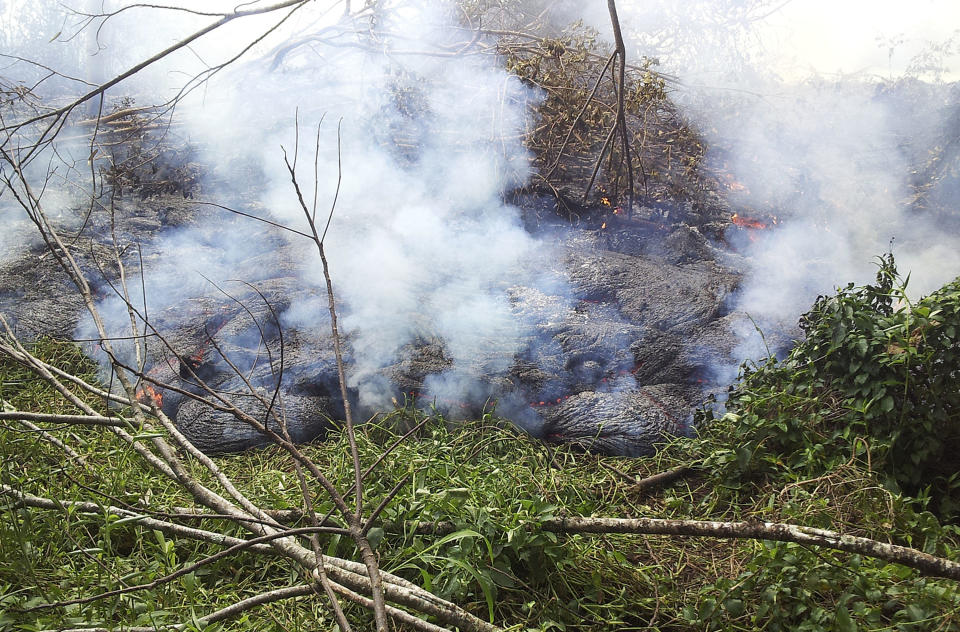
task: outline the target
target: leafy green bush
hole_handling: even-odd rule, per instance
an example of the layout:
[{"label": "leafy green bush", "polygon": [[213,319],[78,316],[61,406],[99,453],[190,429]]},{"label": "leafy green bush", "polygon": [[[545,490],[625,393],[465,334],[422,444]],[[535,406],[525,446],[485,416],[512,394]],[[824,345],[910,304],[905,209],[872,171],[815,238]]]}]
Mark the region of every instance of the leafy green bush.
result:
[{"label": "leafy green bush", "polygon": [[960,447],[960,278],[914,303],[906,293],[907,280],[898,275],[892,254],[880,258],[876,284],[860,286],[848,285],[832,296],[820,297],[800,322],[806,336],[783,362],[769,360],[765,365],[745,370],[741,383],[731,392],[724,421],[738,445],[714,454],[712,460],[732,478],[769,474],[785,468],[811,477],[820,475],[856,458],[885,473],[885,486],[923,499],[929,496],[942,517],[956,518],[960,504],[960,481],[956,457]]}]

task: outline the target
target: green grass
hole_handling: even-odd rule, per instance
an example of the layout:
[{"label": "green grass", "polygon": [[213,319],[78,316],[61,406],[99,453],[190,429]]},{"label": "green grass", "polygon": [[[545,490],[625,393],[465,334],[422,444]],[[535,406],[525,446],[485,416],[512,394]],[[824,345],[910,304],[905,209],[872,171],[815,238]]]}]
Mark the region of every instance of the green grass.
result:
[{"label": "green grass", "polygon": [[[884,486],[881,475],[861,458],[848,459],[817,472],[780,463],[775,452],[762,453],[768,467],[758,474],[746,466],[761,453],[738,451],[745,415],[715,419],[696,440],[678,440],[650,459],[604,458],[543,446],[490,415],[476,422],[452,424],[436,416],[383,460],[365,483],[365,506],[368,513],[398,481],[408,478],[371,533],[382,566],[508,628],[544,630],[926,630],[959,628],[960,599],[954,582],[921,577],[912,570],[853,555],[787,544],[648,536],[561,536],[538,528],[541,519],[562,515],[788,521],[890,540],[956,559],[957,533],[915,502]],[[288,564],[243,553],[148,592],[58,610],[23,612],[29,606],[153,580],[219,550],[214,546],[173,539],[110,516],[21,509],[6,502],[0,505],[0,629],[47,629],[102,621],[114,627],[184,622],[251,595],[298,580]],[[73,462],[38,436],[11,423],[0,430],[1,482],[34,494],[117,505],[146,503],[159,512],[192,505],[184,491],[143,467],[141,462],[101,429],[59,429],[54,433],[88,457],[87,468]],[[270,508],[300,508],[299,486],[290,456],[270,447],[217,459],[220,466],[251,499]],[[320,598],[268,605],[213,629],[260,630],[333,629],[333,618]],[[25,410],[61,410],[54,393],[22,369],[0,359],[0,397]],[[422,413],[402,409],[361,427],[357,438],[363,464],[370,464],[404,432],[423,419]],[[698,473],[665,490],[638,496],[605,464],[641,477],[681,464],[697,465]],[[304,449],[345,490],[353,480],[345,436]],[[94,370],[75,348],[43,340],[35,350],[40,356],[90,378]],[[321,542],[327,553],[354,556],[353,543],[331,535]],[[363,630],[371,624],[366,612],[348,606],[348,615]],[[809,415],[830,414],[830,407],[806,402]],[[236,529],[210,519],[196,524],[207,529]],[[318,510],[331,507],[318,493]]]}]

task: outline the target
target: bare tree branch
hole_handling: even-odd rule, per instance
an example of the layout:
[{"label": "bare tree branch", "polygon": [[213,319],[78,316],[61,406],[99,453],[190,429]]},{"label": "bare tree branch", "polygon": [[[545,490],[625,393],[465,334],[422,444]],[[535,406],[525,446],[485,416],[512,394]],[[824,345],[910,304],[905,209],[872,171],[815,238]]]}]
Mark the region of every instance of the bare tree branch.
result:
[{"label": "bare tree branch", "polygon": [[[346,433],[349,443],[355,478],[354,484],[355,508],[353,515],[345,517],[352,531],[351,535],[357,545],[366,566],[371,584],[375,619],[378,632],[387,632],[388,624],[378,562],[364,531],[362,481],[361,467],[343,360],[340,334],[338,329],[336,307],[329,267],[324,248],[323,239],[318,232],[314,214],[305,202],[297,177],[294,165],[297,159],[291,164],[284,150],[284,160],[300,205],[310,229],[321,260],[326,286],[333,342],[340,388],[344,406]],[[324,237],[336,207],[336,196],[328,213],[327,226],[324,230]],[[339,159],[339,126],[338,128],[338,163]],[[318,186],[316,172],[314,186]],[[338,179],[337,192],[339,192],[340,180]]]}]

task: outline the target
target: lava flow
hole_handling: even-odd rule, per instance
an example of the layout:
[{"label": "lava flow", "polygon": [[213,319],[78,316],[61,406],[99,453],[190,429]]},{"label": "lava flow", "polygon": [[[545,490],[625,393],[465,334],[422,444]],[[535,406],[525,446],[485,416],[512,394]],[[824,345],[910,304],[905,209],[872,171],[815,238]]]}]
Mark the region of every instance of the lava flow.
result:
[{"label": "lava flow", "polygon": [[146,405],[154,404],[156,407],[161,408],[163,400],[163,393],[149,384],[143,384],[137,391],[137,400]]},{"label": "lava flow", "polygon": [[730,218],[732,223],[737,226],[743,228],[747,228],[760,230],[769,228],[772,225],[777,224],[777,220],[775,217],[769,222],[760,219],[742,216],[735,212]]}]

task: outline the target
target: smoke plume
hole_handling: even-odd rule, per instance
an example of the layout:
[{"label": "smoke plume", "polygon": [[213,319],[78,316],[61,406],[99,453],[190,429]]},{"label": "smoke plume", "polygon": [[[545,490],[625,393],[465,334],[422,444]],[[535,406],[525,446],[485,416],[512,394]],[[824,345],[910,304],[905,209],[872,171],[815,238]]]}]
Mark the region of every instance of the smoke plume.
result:
[{"label": "smoke plume", "polygon": [[[529,155],[520,143],[538,95],[509,74],[490,55],[449,55],[466,44],[451,11],[435,3],[421,3],[390,13],[367,32],[319,11],[298,16],[298,28],[264,41],[253,59],[224,70],[178,106],[177,114],[213,172],[204,186],[205,195],[302,232],[310,232],[284,160],[294,166],[307,203],[323,231],[328,211],[335,205],[325,244],[351,358],[348,381],[365,406],[387,406],[396,394],[381,369],[404,361],[411,345],[423,340],[439,339],[450,368],[426,381],[423,394],[430,400],[484,402],[491,390],[476,377],[503,375],[534,326],[517,319],[507,293],[511,286],[559,282],[551,271],[551,246],[524,231],[517,210],[501,201],[503,192],[523,184],[529,176]],[[254,220],[237,218],[214,225],[166,232],[149,250],[144,273],[150,312],[160,314],[194,296],[217,294],[210,280],[223,287],[231,279],[257,280],[266,268],[297,279],[308,292],[298,292],[284,308],[283,322],[303,332],[329,333],[324,281],[315,245],[300,237],[282,232],[267,238]],[[118,299],[103,307],[118,328],[129,323]],[[272,248],[270,239],[283,239],[284,248]]]},{"label": "smoke plume", "polygon": [[[679,79],[671,84],[671,95],[709,144],[708,162],[732,173],[745,189],[731,195],[732,206],[743,214],[777,218],[778,226],[741,245],[749,263],[734,309],[748,314],[767,330],[789,329],[819,294],[829,294],[839,285],[872,281],[877,256],[891,250],[914,295],[929,293],[960,274],[960,235],[956,230],[957,187],[947,178],[930,186],[923,207],[914,198],[930,157],[952,163],[957,153],[943,147],[957,137],[960,103],[955,86],[941,81],[958,61],[956,45],[929,40],[940,35],[931,26],[956,14],[949,2],[909,7],[911,22],[899,21],[901,49],[883,47],[882,66],[866,66],[869,60],[877,61],[878,42],[888,42],[890,34],[865,28],[886,24],[877,6],[862,9],[871,19],[849,10],[838,14],[831,6],[829,18],[817,21],[816,7],[781,7],[779,3],[720,1],[619,3],[620,19],[634,55],[659,59],[661,69]],[[799,39],[810,30],[793,32],[780,14],[795,10],[797,25],[831,23],[831,29],[845,36],[826,69],[813,67],[824,58],[824,41]],[[605,2],[572,9],[603,33],[611,32]],[[744,328],[740,357],[761,357],[767,352],[751,327]],[[837,76],[834,69],[884,71],[882,77],[866,71]]]}]

